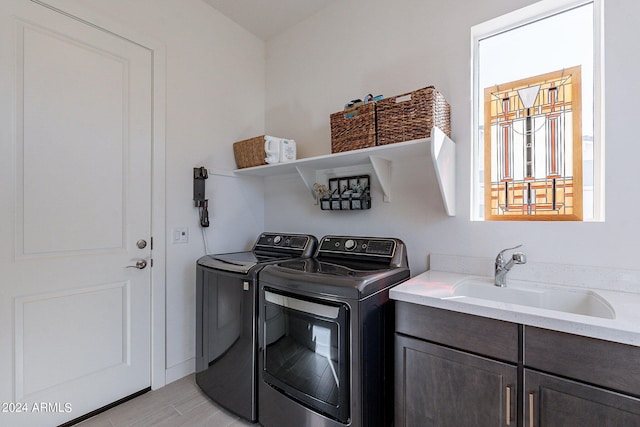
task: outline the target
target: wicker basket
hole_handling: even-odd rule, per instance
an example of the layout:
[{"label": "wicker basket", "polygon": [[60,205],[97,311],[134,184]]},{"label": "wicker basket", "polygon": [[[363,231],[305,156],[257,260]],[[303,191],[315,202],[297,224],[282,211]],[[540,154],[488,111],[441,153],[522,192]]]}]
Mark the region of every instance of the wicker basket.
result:
[{"label": "wicker basket", "polygon": [[330,116],[331,132],[331,143],[332,153],[347,151],[376,146],[376,109],[374,103],[368,103],[363,105],[350,109],[331,114]]},{"label": "wicker basket", "polygon": [[434,126],[442,130],[450,138],[451,132],[450,107],[444,97],[432,85],[425,88],[401,95],[381,100],[376,103],[378,145],[382,145],[430,137],[431,131]]},{"label": "wicker basket", "polygon": [[238,169],[262,165],[266,164],[265,142],[264,135],[233,143],[234,154]]}]

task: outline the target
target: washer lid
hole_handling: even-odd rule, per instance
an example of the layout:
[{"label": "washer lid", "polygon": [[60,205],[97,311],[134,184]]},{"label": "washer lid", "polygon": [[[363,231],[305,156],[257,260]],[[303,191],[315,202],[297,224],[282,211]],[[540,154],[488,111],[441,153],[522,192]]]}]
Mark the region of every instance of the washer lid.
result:
[{"label": "washer lid", "polygon": [[239,252],[223,254],[207,255],[198,259],[198,264],[204,266],[215,269],[246,274],[256,265],[266,263],[279,261],[291,258],[291,255],[277,254],[267,254],[255,253],[251,251]]},{"label": "washer lid", "polygon": [[306,258],[312,256],[315,251],[317,244],[317,240],[314,236],[302,234],[261,233],[258,237],[255,243],[252,251],[233,252],[221,254],[205,255],[198,260],[196,264],[210,268],[224,271],[248,274],[254,267],[295,258],[299,257]]}]

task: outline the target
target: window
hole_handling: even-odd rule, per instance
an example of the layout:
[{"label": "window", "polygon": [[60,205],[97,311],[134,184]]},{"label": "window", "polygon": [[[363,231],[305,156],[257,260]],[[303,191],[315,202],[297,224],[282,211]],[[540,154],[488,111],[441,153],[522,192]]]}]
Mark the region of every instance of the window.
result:
[{"label": "window", "polygon": [[601,80],[600,1],[547,0],[479,25],[472,28],[473,58],[473,145],[472,220],[604,220],[603,149],[602,126],[603,109]]}]

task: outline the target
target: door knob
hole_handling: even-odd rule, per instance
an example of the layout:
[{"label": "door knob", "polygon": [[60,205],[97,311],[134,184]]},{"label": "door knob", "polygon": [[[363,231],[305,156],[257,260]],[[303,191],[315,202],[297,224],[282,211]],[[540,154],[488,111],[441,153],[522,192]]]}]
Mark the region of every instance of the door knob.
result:
[{"label": "door knob", "polygon": [[147,244],[146,240],[142,239],[139,239],[136,244],[139,249],[144,249],[147,245]]},{"label": "door knob", "polygon": [[136,264],[131,266],[127,266],[126,268],[131,268],[144,269],[147,265],[147,261],[142,259],[141,259],[137,261],[136,260]]}]

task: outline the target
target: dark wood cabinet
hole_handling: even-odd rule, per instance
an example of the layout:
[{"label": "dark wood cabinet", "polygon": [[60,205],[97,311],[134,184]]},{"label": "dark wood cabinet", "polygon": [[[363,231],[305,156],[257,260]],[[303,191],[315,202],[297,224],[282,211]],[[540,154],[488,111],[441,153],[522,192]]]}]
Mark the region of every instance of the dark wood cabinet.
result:
[{"label": "dark wood cabinet", "polygon": [[427,426],[458,426],[491,427],[515,425],[516,413],[516,397],[517,367],[509,364],[451,349],[438,345],[407,337],[397,336],[396,343],[396,360],[400,362],[397,366],[396,375],[397,384],[396,391],[396,427]]},{"label": "dark wood cabinet", "polygon": [[519,355],[518,346],[519,328],[516,324],[499,320],[404,302],[396,301],[396,319],[395,328],[398,333],[473,353],[482,355],[494,359],[517,363]]},{"label": "dark wood cabinet", "polygon": [[635,346],[529,326],[524,326],[524,363],[526,367],[591,384],[633,395],[640,396],[640,348]]},{"label": "dark wood cabinet", "polygon": [[538,372],[534,370],[524,369],[525,420],[524,427],[583,427],[587,426],[608,427],[640,427],[640,400],[631,396],[570,380]]},{"label": "dark wood cabinet", "polygon": [[640,348],[628,345],[529,326],[524,326],[524,411],[525,427],[580,427],[587,426],[610,427],[640,427]]},{"label": "dark wood cabinet", "polygon": [[395,427],[513,426],[520,427],[640,427],[640,348],[633,346],[501,321],[403,302],[396,302]]}]

